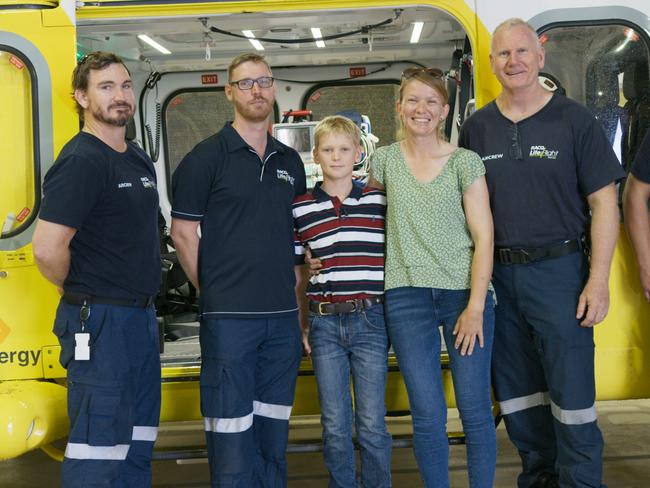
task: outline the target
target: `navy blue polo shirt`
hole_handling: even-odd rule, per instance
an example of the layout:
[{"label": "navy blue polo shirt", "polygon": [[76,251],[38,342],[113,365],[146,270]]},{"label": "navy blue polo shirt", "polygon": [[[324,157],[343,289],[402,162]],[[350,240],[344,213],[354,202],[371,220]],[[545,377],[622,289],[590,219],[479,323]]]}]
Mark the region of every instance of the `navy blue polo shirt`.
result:
[{"label": "navy blue polo shirt", "polygon": [[227,122],[221,131],[198,144],[181,162],[173,177],[173,201],[172,216],[178,219],[199,221],[201,232],[199,255],[199,279],[201,291],[201,312],[206,317],[268,318],[296,313],[292,204],[293,198],[306,192],[306,183],[304,166],[297,152],[268,135],[265,155],[262,159]]},{"label": "navy blue polo shirt", "polygon": [[625,174],[599,122],[585,107],[563,96],[554,94],[552,98],[540,111],[514,124],[502,114],[494,101],[472,115],[462,126],[459,137],[459,145],[477,152],[481,157],[486,169],[486,177],[494,221],[495,245],[502,247],[537,247],[580,237],[584,234],[589,212],[586,196],[622,178]]},{"label": "navy blue polo shirt", "polygon": [[64,283],[65,292],[83,293],[106,298],[144,298],[156,295],[159,289],[161,276],[160,250],[157,221],[158,211],[158,197],[154,167],[149,157],[133,143],[128,143],[126,153],[117,152],[96,137],[86,132],[80,132],[65,145],[54,164],[46,174],[43,186],[43,198],[39,216],[42,220],[71,227],[77,231],[70,243],[71,260],[69,273]]},{"label": "navy blue polo shirt", "polygon": [[633,163],[631,171],[636,178],[642,182],[650,184],[650,129],[646,133],[641,145],[638,150]]}]

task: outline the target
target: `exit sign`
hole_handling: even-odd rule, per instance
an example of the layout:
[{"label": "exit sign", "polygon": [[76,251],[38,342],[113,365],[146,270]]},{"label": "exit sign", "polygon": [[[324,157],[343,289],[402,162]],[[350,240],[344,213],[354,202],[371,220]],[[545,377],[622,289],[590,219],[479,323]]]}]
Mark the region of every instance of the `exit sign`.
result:
[{"label": "exit sign", "polygon": [[201,75],[201,81],[203,85],[212,84],[218,84],[218,75],[216,74],[205,74]]}]

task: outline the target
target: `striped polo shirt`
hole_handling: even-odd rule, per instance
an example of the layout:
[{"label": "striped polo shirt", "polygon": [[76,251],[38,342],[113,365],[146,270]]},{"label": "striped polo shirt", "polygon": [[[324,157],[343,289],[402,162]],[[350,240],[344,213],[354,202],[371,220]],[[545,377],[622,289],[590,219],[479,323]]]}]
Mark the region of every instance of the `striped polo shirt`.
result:
[{"label": "striped polo shirt", "polygon": [[304,262],[305,246],[310,249],[313,256],[321,259],[322,267],[319,274],[311,277],[307,292],[308,298],[313,301],[324,302],[342,302],[347,300],[369,298],[384,294],[384,260],[386,197],[384,192],[373,188],[363,188],[355,183],[349,196],[342,202],[336,197],[331,197],[318,184],[311,193],[298,196],[293,203],[293,212],[295,231],[295,252],[298,263]]}]

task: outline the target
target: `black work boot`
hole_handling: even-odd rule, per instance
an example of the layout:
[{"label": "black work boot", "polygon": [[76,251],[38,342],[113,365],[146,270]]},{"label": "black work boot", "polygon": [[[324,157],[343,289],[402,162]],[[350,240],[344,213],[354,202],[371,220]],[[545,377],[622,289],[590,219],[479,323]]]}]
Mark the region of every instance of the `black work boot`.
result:
[{"label": "black work boot", "polygon": [[559,488],[559,480],[557,475],[550,473],[545,472],[545,473],[540,474],[533,484],[532,484],[530,488]]}]

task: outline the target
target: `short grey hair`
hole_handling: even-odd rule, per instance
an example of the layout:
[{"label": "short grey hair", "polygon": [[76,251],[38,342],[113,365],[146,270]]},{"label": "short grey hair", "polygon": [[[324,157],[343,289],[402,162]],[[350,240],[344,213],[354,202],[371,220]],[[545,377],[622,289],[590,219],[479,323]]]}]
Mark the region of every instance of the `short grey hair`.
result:
[{"label": "short grey hair", "polygon": [[498,26],[493,30],[490,51],[493,55],[494,43],[494,39],[499,31],[510,29],[510,28],[522,26],[529,30],[531,34],[534,38],[538,49],[542,49],[542,45],[540,41],[536,30],[531,24],[524,20],[520,18],[510,18],[498,24]]}]

